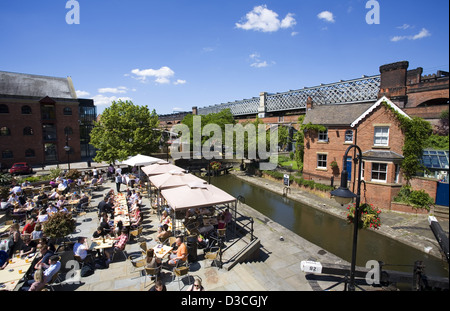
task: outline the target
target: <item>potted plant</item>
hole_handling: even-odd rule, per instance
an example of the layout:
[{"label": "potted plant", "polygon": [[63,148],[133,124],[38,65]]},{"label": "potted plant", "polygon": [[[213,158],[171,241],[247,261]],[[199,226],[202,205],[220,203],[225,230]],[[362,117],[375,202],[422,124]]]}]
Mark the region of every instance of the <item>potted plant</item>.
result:
[{"label": "potted plant", "polygon": [[[359,228],[367,229],[368,228],[376,230],[381,226],[381,221],[380,217],[381,211],[372,204],[365,203],[360,205],[360,215]],[[356,205],[354,202],[353,205],[349,205],[347,208],[348,211],[347,218],[348,223],[353,223],[355,214],[355,209]]]},{"label": "potted plant", "polygon": [[330,164],[330,165],[332,169],[333,175],[339,175],[339,167],[337,162],[336,161],[332,161]]},{"label": "potted plant", "polygon": [[75,231],[76,225],[76,221],[72,217],[71,213],[57,212],[48,218],[47,222],[45,222],[44,227],[44,234],[48,237],[57,241],[59,239],[63,239],[70,234]]}]

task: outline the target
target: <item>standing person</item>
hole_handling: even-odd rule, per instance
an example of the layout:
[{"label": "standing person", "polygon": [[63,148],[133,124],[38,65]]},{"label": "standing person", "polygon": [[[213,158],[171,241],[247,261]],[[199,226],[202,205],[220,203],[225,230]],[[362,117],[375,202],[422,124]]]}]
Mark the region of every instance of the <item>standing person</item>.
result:
[{"label": "standing person", "polygon": [[93,178],[98,179],[98,172],[97,168],[94,167],[92,170],[93,176]]},{"label": "standing person", "polygon": [[112,178],[114,176],[115,170],[113,164],[111,163],[108,168],[107,176],[108,178]]},{"label": "standing person", "polygon": [[116,189],[118,193],[120,192],[120,188],[122,181],[122,176],[118,173],[116,171],[115,181],[116,185]]}]

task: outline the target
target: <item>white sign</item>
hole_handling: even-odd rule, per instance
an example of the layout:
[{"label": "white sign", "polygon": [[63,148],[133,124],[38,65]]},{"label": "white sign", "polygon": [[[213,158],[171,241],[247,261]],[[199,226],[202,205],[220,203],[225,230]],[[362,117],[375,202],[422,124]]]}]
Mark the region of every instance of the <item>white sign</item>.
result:
[{"label": "white sign", "polygon": [[308,261],[301,261],[301,271],[308,273],[322,274],[322,266],[320,262]]}]

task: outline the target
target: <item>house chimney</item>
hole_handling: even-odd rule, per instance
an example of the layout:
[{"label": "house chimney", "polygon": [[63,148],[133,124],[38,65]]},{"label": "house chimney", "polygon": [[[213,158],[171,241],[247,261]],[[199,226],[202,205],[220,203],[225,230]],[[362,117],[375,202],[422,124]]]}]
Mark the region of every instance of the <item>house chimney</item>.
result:
[{"label": "house chimney", "polygon": [[195,105],[193,108],[192,106],[192,113],[193,115],[197,115],[198,113],[198,109]]},{"label": "house chimney", "polygon": [[308,96],[306,104],[307,111],[313,109],[313,101],[311,97],[309,96]]}]

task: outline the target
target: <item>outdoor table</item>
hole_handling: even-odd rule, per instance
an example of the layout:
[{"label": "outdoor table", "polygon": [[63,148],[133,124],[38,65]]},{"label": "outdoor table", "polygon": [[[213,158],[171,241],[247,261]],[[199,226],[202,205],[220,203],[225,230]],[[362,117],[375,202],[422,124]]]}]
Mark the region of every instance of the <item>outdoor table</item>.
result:
[{"label": "outdoor table", "polygon": [[114,225],[116,226],[119,221],[122,221],[123,226],[130,226],[130,219],[128,215],[118,215],[114,217]]},{"label": "outdoor table", "polygon": [[103,238],[98,238],[100,239],[93,239],[89,249],[92,250],[102,250],[113,247],[115,240],[112,238],[105,238],[105,240],[103,243]]},{"label": "outdoor table", "polygon": [[211,217],[213,218],[203,218],[203,222],[204,226],[206,226],[217,225],[218,223],[217,218],[215,217]]},{"label": "outdoor table", "polygon": [[22,258],[15,256],[10,259],[9,263],[4,270],[0,270],[0,283],[6,286],[0,290],[13,290],[21,279],[22,279],[25,274],[30,268],[33,261],[33,257],[37,256],[35,254],[30,258],[29,256]]},{"label": "outdoor table", "polygon": [[202,227],[197,230],[202,234],[205,234],[213,230],[215,228],[211,225],[207,225],[209,226]]},{"label": "outdoor table", "polygon": [[8,231],[10,230],[8,229],[10,229],[12,225],[1,225],[0,228],[0,235]]},{"label": "outdoor table", "polygon": [[158,244],[153,248],[155,255],[158,259],[162,259],[171,252],[173,248],[172,247],[160,244]]}]

